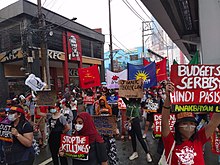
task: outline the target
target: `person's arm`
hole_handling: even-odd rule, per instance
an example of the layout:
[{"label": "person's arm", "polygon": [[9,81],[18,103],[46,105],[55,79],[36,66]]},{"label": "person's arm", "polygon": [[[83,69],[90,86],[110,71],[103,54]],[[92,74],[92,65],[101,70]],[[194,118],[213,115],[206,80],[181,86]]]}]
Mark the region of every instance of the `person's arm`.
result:
[{"label": "person's arm", "polygon": [[205,131],[206,137],[207,139],[211,137],[215,130],[218,126],[220,123],[220,113],[214,113],[210,121],[205,127]]},{"label": "person's arm", "polygon": [[70,130],[70,126],[71,125],[68,124],[64,125],[63,133],[65,134],[66,133]]},{"label": "person's arm", "polygon": [[23,135],[18,132],[16,128],[12,128],[11,133],[12,131],[12,135],[13,135],[26,147],[31,147],[32,146],[33,136],[33,132],[25,133]]},{"label": "person's arm", "polygon": [[163,137],[167,137],[169,135],[170,131],[169,121],[170,113],[171,106],[170,93],[174,91],[174,87],[172,83],[169,82],[166,86],[166,98],[164,102],[164,104],[162,108],[162,119],[161,123],[162,135]]}]

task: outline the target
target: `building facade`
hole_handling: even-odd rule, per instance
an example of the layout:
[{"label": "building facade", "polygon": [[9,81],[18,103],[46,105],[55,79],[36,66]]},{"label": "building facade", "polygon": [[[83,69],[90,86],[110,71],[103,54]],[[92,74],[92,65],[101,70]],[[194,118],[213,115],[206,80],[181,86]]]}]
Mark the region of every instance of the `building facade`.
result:
[{"label": "building facade", "polygon": [[38,12],[38,6],[26,0],[21,0],[1,10],[0,13],[1,18],[0,21],[0,87],[1,89],[0,94],[1,106],[4,104],[5,100],[18,94],[24,93],[28,90],[24,83],[25,80],[30,73],[32,73],[43,80],[42,65],[43,64],[41,52],[42,45],[42,40],[46,41],[46,53],[49,60],[48,60],[46,64],[49,70],[51,90],[62,91],[68,85],[79,85],[78,68],[84,68],[97,64],[100,70],[101,80],[104,80],[104,64],[103,60],[104,56],[104,36],[99,29],[94,30],[89,28],[46,9],[42,8],[42,12],[44,17],[45,23],[44,27],[39,25]]}]

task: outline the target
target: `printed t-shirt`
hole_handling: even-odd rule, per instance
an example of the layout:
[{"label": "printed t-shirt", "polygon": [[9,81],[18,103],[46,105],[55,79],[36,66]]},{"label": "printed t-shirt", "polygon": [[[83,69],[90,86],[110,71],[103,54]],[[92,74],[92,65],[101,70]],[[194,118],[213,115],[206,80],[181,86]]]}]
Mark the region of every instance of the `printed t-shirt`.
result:
[{"label": "printed t-shirt", "polygon": [[[202,129],[197,132],[197,133],[194,141],[189,141],[191,140],[185,141],[179,145],[176,144],[173,151],[172,156],[172,160],[171,165],[205,165],[203,154],[203,146],[209,139],[206,138],[205,132],[205,128]],[[166,157],[168,157],[169,152],[170,152],[172,145],[174,141],[174,137],[171,131],[167,137],[163,137],[163,142],[164,144]]]}]

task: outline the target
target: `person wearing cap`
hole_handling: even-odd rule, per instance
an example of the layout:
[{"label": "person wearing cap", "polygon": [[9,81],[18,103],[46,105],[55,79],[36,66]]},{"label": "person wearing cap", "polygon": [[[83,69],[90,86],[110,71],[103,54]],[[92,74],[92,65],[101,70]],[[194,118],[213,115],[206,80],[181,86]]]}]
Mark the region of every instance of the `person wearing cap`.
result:
[{"label": "person wearing cap", "polygon": [[29,122],[25,119],[25,113],[23,108],[19,105],[15,105],[9,108],[11,109],[8,112],[8,119],[10,120],[11,124],[10,124],[12,128],[11,129],[12,141],[14,142],[5,142],[5,148],[4,146],[5,152],[6,162],[8,165],[23,164],[28,165],[32,165],[34,161],[35,155],[34,148],[32,147],[33,137],[33,128]]},{"label": "person wearing cap", "polygon": [[[179,165],[188,164],[192,165],[194,164],[205,165],[203,154],[203,146],[209,139],[214,132],[217,127],[220,123],[220,113],[214,113],[212,118],[208,124],[197,132],[197,122],[193,113],[191,112],[181,112],[176,114],[176,121],[174,126],[175,130],[174,135],[171,131],[169,125],[169,119],[171,106],[170,93],[174,91],[174,87],[173,83],[169,82],[166,86],[166,98],[162,110],[162,137],[164,145],[166,159],[167,158],[171,150],[171,165]],[[174,144],[172,152],[171,149]]]}]

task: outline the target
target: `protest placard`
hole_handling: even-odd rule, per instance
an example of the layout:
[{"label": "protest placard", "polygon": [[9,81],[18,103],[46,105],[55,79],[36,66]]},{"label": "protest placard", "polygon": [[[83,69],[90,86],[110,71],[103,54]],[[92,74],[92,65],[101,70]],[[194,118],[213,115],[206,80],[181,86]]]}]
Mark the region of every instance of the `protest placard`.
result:
[{"label": "protest placard", "polygon": [[175,112],[220,112],[220,105],[219,107],[220,99],[220,65],[172,65],[171,70],[171,80],[175,86],[175,91],[171,95],[171,101],[173,106],[172,109]]},{"label": "protest placard", "polygon": [[[153,129],[155,136],[156,137],[161,137],[161,123],[162,115],[160,114],[156,114],[155,112],[154,117],[154,125],[155,125]],[[170,114],[169,123],[171,131],[172,132],[174,132],[174,125],[176,120],[175,115],[176,114]]]},{"label": "protest placard", "polygon": [[118,85],[119,83],[119,95],[120,97],[133,98],[142,98],[143,96],[143,80],[141,79],[137,79],[139,80],[119,80]]},{"label": "protest placard", "polygon": [[0,140],[8,142],[12,142],[12,137],[11,130],[12,126],[8,124],[6,124],[0,123]]},{"label": "protest placard", "polygon": [[98,134],[104,135],[108,135],[112,136],[112,135],[116,134],[116,116],[112,115],[114,116],[92,116],[97,130],[100,133]]},{"label": "protest placard", "polygon": [[154,100],[150,98],[149,97],[146,101],[145,107],[144,108],[145,112],[155,112],[153,113],[157,112],[157,110],[159,107],[158,102],[154,102]]},{"label": "protest placard", "polygon": [[48,106],[54,106],[56,102],[57,98],[56,91],[38,91],[37,94],[37,105]]},{"label": "protest placard", "polygon": [[64,151],[64,154],[69,157],[76,159],[84,160],[88,160],[89,148],[90,148],[89,144],[89,140],[88,136],[71,136],[63,134],[61,136],[61,142],[60,147],[61,151]]}]

